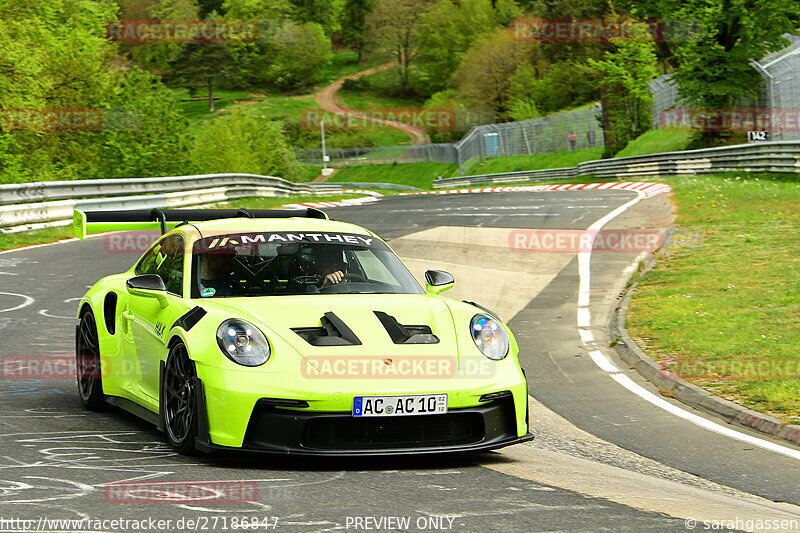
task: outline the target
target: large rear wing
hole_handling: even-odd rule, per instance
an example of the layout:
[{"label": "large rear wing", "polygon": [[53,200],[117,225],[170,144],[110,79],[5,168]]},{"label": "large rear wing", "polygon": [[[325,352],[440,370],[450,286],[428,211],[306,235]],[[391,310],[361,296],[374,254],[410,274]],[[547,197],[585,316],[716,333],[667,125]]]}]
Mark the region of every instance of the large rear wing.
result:
[{"label": "large rear wing", "polygon": [[251,210],[247,209],[184,209],[164,210],[156,208],[154,209],[126,210],[74,211],[73,225],[75,236],[84,240],[88,234],[112,231],[135,230],[159,230],[163,234],[181,224],[214,220],[236,218],[249,218],[254,219],[303,217],[307,218],[328,219],[327,213],[311,208],[286,210],[272,209]]}]

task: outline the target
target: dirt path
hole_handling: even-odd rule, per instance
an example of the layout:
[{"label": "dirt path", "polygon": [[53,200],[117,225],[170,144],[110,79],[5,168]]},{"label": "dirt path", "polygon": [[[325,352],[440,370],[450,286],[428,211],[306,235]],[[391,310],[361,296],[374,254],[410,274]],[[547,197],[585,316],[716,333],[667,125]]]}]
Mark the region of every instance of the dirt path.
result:
[{"label": "dirt path", "polygon": [[[343,114],[347,113],[359,117],[363,117],[358,111],[350,109],[342,105],[338,98],[337,94],[343,83],[347,79],[356,79],[363,76],[386,70],[394,66],[395,62],[389,62],[379,66],[345,76],[337,80],[318,91],[315,95],[315,100],[324,110],[338,114]],[[411,136],[411,144],[426,144],[430,143],[430,139],[423,129],[415,126],[400,124],[380,119],[374,118],[373,120],[393,127]]]}]

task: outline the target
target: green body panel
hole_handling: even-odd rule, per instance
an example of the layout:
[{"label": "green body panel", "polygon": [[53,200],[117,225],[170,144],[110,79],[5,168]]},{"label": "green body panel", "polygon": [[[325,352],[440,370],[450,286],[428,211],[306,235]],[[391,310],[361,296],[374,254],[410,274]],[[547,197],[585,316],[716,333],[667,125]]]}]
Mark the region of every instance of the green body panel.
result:
[{"label": "green body panel", "polygon": [[[307,400],[310,411],[351,412],[354,395],[448,393],[448,409],[477,406],[483,394],[511,390],[516,404],[518,437],[528,432],[525,416],[527,404],[526,380],[519,366],[517,342],[506,326],[510,344],[509,355],[501,361],[491,361],[480,352],[470,336],[470,320],[482,310],[471,305],[432,294],[343,294],[233,298],[205,298],[189,299],[168,293],[166,307],[160,306],[156,298],[130,295],[124,283],[135,275],[135,264],[125,273],[105,277],[87,292],[80,303],[79,312],[90,306],[98,321],[104,394],[126,398],[158,414],[159,364],[167,358],[171,341],[181,340],[186,346],[205,390],[210,441],[216,445],[240,447],[255,403],[262,397]],[[239,219],[207,222],[175,229],[169,234],[180,233],[186,240],[183,294],[189,294],[192,242],[208,235],[254,231],[341,231],[375,236],[363,228],[339,222],[304,219],[272,219],[265,221]],[[241,318],[260,328],[270,343],[271,357],[259,367],[244,367],[228,359],[216,344],[216,328],[228,318]],[[294,332],[292,328],[319,327],[322,314],[332,311],[344,321],[362,343],[354,346],[313,346]],[[428,325],[440,340],[437,344],[394,344],[373,311],[383,311],[406,325]],[[114,335],[110,334],[103,319],[104,298],[111,290],[117,294]],[[174,325],[177,319],[198,305],[208,313],[189,331]],[[357,360],[356,372],[341,372],[341,366]],[[388,368],[394,364],[398,370],[394,375]],[[417,370],[401,374],[400,368]]]}]

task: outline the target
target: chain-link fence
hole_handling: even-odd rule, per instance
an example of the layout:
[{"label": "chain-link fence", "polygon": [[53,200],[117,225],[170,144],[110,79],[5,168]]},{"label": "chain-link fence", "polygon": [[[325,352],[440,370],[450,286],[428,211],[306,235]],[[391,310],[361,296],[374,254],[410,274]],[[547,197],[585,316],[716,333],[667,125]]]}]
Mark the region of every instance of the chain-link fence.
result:
[{"label": "chain-link fence", "polygon": [[[600,123],[601,109],[598,103],[592,108],[550,115],[534,119],[506,123],[475,126],[460,141],[451,144],[443,143],[435,144],[342,149],[330,148],[326,150],[327,163],[334,166],[389,163],[426,162],[458,163],[461,175],[465,166],[477,159],[481,160],[486,157],[520,155],[582,149],[603,146],[604,141]],[[320,165],[324,163],[321,149],[296,149],[297,158],[302,163]]]},{"label": "chain-link fence", "polygon": [[[796,124],[788,124],[785,120],[794,120],[800,110],[800,36],[786,35],[791,44],[787,47],[766,57],[760,61],[751,63],[753,67],[763,77],[756,98],[740,98],[730,112],[745,115],[747,110],[758,110],[762,112],[771,112],[773,119],[781,122],[773,123],[774,127],[770,133],[770,140],[791,140],[800,139],[800,127]],[[678,94],[678,89],[670,74],[659,78],[648,84],[654,100],[653,113],[653,129],[672,124],[671,120],[665,120],[670,110],[683,109],[690,107]]]}]

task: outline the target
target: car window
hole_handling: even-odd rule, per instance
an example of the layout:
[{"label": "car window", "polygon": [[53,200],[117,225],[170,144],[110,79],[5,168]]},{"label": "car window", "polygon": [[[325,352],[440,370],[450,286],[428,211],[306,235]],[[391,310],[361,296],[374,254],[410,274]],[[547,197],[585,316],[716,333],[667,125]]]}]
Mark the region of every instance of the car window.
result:
[{"label": "car window", "polygon": [[136,275],[149,274],[159,274],[164,282],[168,292],[182,296],[183,273],[183,267],[185,247],[183,237],[179,235],[172,235],[163,239],[144,255],[137,266]]},{"label": "car window", "polygon": [[414,277],[383,242],[369,235],[328,232],[312,233],[268,232],[216,236],[200,239],[194,245],[192,262],[192,298],[227,297],[357,293],[419,294],[424,292]]}]

